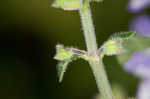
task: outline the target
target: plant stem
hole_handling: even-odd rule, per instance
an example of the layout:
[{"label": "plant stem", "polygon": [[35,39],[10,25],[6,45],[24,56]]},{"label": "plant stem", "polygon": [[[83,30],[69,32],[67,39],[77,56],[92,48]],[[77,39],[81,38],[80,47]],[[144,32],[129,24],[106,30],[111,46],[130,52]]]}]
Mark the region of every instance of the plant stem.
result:
[{"label": "plant stem", "polygon": [[95,32],[93,23],[92,19],[91,12],[89,4],[89,2],[85,2],[89,0],[82,0],[84,1],[81,7],[80,12],[80,13],[82,24],[83,29],[86,43],[87,48],[89,55],[96,56],[97,52],[96,53],[97,49],[97,46]]},{"label": "plant stem", "polygon": [[83,29],[86,43],[87,48],[88,52],[88,54],[91,58],[89,62],[90,65],[93,71],[97,85],[100,93],[102,97],[102,99],[113,99],[113,96],[111,88],[108,80],[105,71],[102,61],[97,54],[97,46],[95,32],[93,23],[91,13],[89,2],[88,0],[83,0],[82,5],[79,12],[80,12],[80,13],[82,24]]},{"label": "plant stem", "polygon": [[101,62],[103,61],[98,60],[94,59],[96,60],[91,60],[89,63],[93,71],[97,85],[99,89],[99,91],[101,95],[103,98],[101,99],[113,99],[113,94],[108,80],[107,77],[104,67],[103,63]]}]

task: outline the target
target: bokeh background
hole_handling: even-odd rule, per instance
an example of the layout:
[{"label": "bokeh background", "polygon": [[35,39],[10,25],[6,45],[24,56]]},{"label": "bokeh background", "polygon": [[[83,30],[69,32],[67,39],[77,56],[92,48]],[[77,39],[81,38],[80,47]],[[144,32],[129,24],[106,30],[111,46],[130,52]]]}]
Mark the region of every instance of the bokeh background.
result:
[{"label": "bokeh background", "polygon": [[[62,83],[58,83],[57,73],[56,68],[57,61],[52,58],[55,54],[55,45],[59,43],[68,46],[73,46],[77,48],[85,50],[86,48],[82,31],[79,15],[77,11],[71,11],[67,12],[60,9],[52,8],[51,5],[53,1],[51,0],[0,0],[0,98],[3,99],[93,99],[97,92],[98,92],[94,78],[88,63],[82,60],[79,60],[70,64]],[[126,8],[128,0],[104,0],[104,3],[91,3],[91,5],[96,31],[97,41],[99,46],[113,33],[123,31],[128,31],[129,24],[134,15],[129,13]],[[136,86],[138,83],[138,78],[126,73],[119,64],[115,56],[110,57],[105,57],[104,62],[111,85],[118,85],[125,91],[128,96],[134,96],[136,91]]]}]

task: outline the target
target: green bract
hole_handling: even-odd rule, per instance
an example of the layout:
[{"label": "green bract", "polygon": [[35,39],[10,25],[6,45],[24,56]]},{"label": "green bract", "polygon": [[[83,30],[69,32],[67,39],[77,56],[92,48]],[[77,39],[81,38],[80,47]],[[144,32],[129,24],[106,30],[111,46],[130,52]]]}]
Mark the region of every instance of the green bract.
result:
[{"label": "green bract", "polygon": [[108,55],[108,56],[112,55],[116,55],[121,54],[124,52],[124,48],[122,47],[122,43],[126,40],[134,36],[135,34],[135,32],[125,32],[121,33],[116,33],[111,36],[108,40],[108,41],[105,42],[104,45],[98,50],[104,53],[104,55]]},{"label": "green bract", "polygon": [[[62,8],[64,10],[72,10],[70,11],[75,10],[79,10],[83,2],[87,0],[55,0],[55,2],[51,5],[54,7],[58,8]],[[91,2],[95,1],[96,2],[100,2],[103,0],[88,0]]]},{"label": "green bract", "polygon": [[109,56],[110,55],[115,55],[123,53],[123,50],[121,44],[122,41],[119,39],[112,39],[114,40],[109,40],[105,43],[103,47],[102,46],[103,52],[104,54]]},{"label": "green bract", "polygon": [[65,48],[61,45],[57,45],[56,47],[57,51],[57,53],[55,57],[54,56],[55,59],[60,61],[58,64],[57,68],[58,72],[59,80],[60,83],[63,79],[64,74],[67,69],[69,63],[80,58],[86,60],[88,60],[88,57],[87,52],[83,51],[84,50],[80,50],[73,48]]},{"label": "green bract", "polygon": [[67,49],[64,49],[62,45],[58,45],[56,46],[57,52],[57,53],[55,57],[54,58],[61,61],[61,60],[65,60],[70,58],[73,54],[71,50]]},{"label": "green bract", "polygon": [[61,8],[65,10],[78,10],[80,7],[80,0],[56,0],[52,5],[52,6],[57,8]]}]

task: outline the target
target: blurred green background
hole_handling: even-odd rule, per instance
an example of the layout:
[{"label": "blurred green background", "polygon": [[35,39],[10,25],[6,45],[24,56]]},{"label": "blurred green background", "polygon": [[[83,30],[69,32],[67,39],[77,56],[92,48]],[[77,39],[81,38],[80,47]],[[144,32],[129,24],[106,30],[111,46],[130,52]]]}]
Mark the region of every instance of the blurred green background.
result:
[{"label": "blurred green background", "polygon": [[[63,82],[59,85],[58,81],[56,67],[57,61],[52,58],[55,54],[55,45],[59,43],[68,46],[73,46],[82,49],[86,48],[82,31],[79,15],[77,11],[71,11],[67,12],[60,9],[53,8],[50,6],[53,1],[51,0],[1,0],[0,3],[0,98],[3,99],[92,99],[96,94],[98,92],[94,78],[89,66],[85,61],[81,60],[71,63],[65,75]],[[97,42],[99,43],[99,47],[113,32],[128,31],[128,26],[130,21],[134,15],[127,13],[126,7],[128,0],[104,0],[104,3],[91,3],[91,6],[96,30]],[[137,82],[137,78],[134,77],[124,72],[122,68],[118,63],[115,56],[111,57],[105,57],[104,60],[109,79],[112,85],[120,85],[126,92],[130,96],[135,95],[135,91]]]}]

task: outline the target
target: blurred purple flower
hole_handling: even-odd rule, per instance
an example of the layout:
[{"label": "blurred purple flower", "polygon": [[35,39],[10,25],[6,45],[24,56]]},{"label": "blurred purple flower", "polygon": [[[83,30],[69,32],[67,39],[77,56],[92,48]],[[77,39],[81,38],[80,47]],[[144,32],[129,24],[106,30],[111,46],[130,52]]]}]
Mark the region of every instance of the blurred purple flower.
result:
[{"label": "blurred purple flower", "polygon": [[133,73],[138,76],[142,78],[143,79],[150,79],[150,56],[148,56],[148,54],[142,51],[140,52],[135,52],[132,56],[128,61],[129,62],[126,62],[124,69],[128,72]]},{"label": "blurred purple flower", "polygon": [[127,71],[127,72],[135,74],[135,75],[140,77],[141,79],[141,81],[139,85],[137,95],[137,99],[150,99],[150,93],[149,95],[150,89],[150,48],[148,49],[144,50],[146,51],[135,52],[132,56],[126,63],[124,67],[125,71]]},{"label": "blurred purple flower", "polygon": [[[135,30],[137,33],[137,35],[142,35],[143,36],[150,37],[150,17],[146,15],[143,15],[139,16],[134,19],[133,20],[130,25],[130,30]],[[142,1],[144,0],[140,0]]]},{"label": "blurred purple flower", "polygon": [[146,80],[142,80],[139,85],[137,95],[137,99],[150,99],[150,79],[144,79]]},{"label": "blurred purple flower", "polygon": [[127,7],[129,11],[133,13],[137,13],[137,12],[141,11],[146,8],[150,5],[150,0],[130,0],[128,6]]}]

